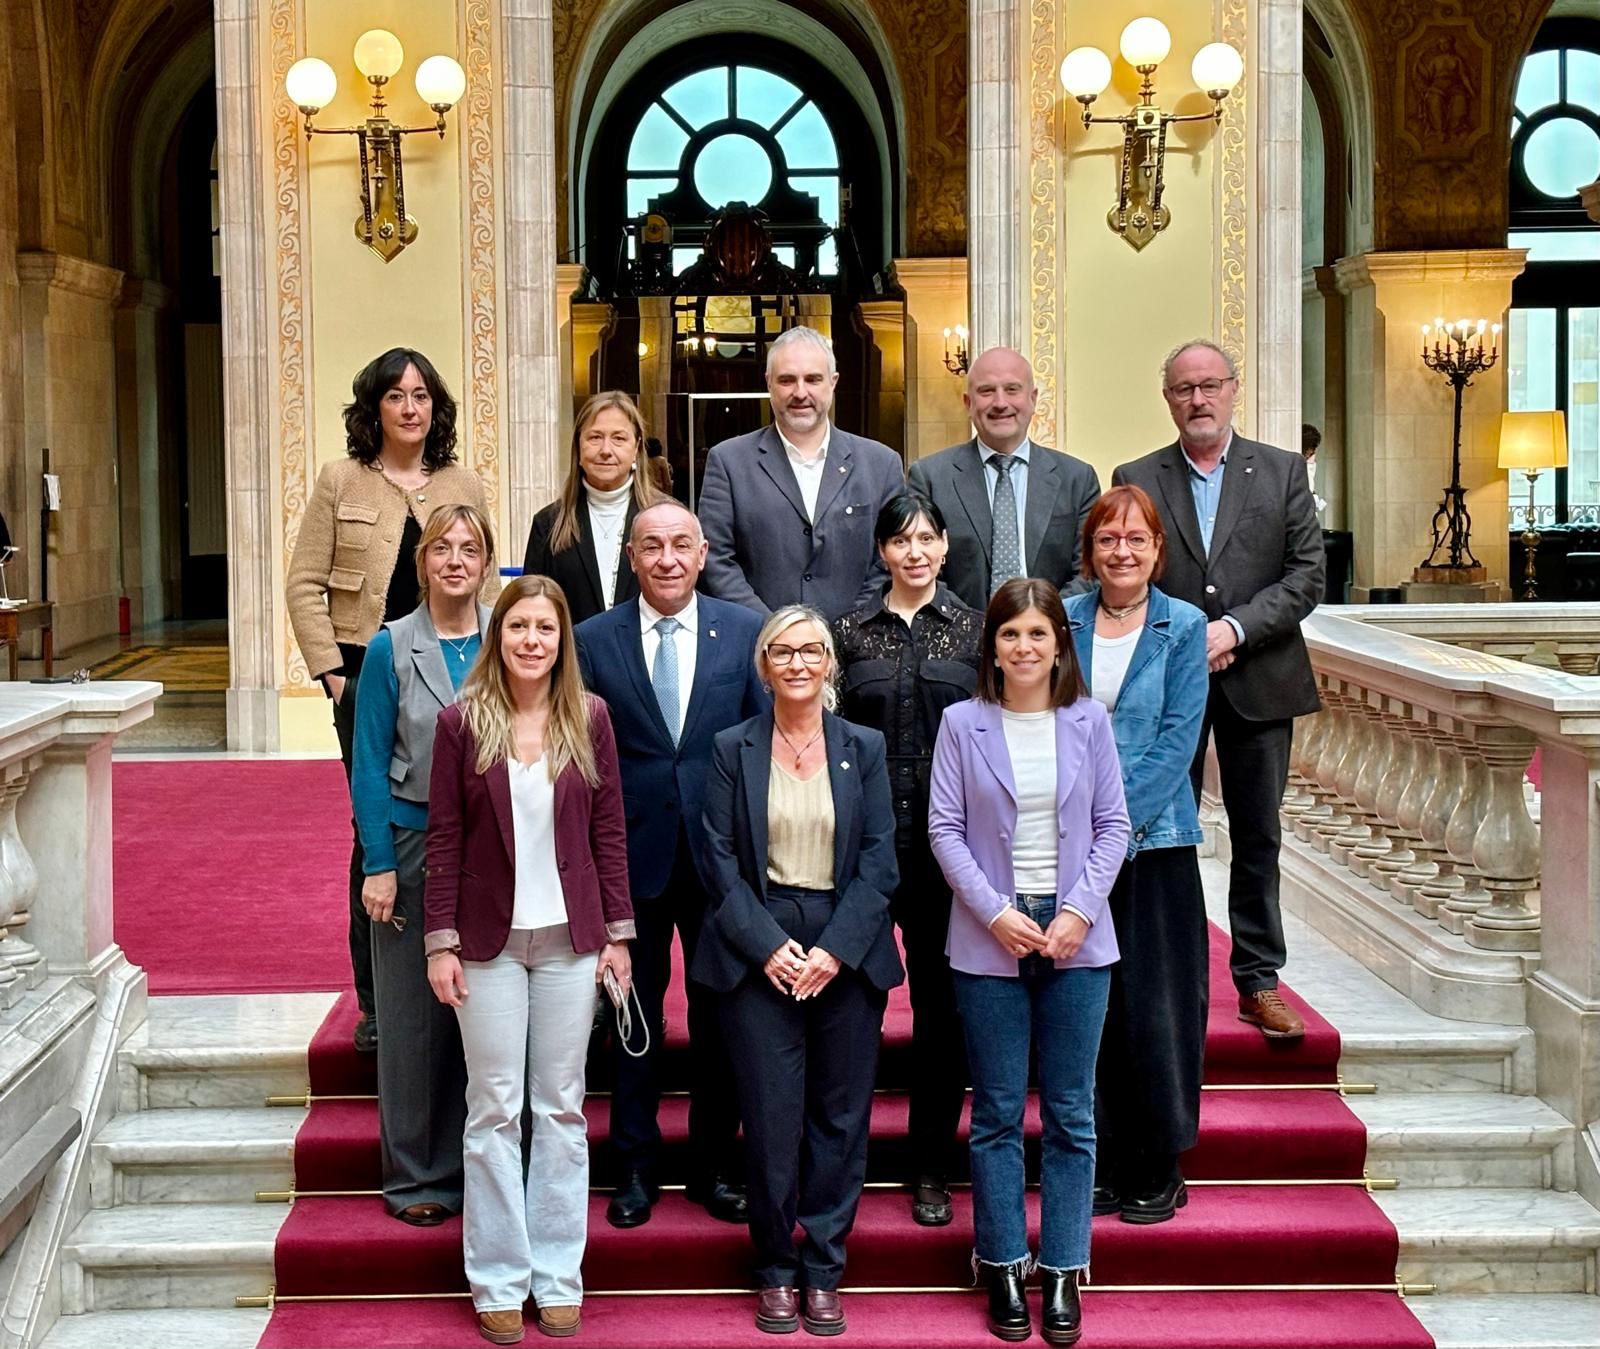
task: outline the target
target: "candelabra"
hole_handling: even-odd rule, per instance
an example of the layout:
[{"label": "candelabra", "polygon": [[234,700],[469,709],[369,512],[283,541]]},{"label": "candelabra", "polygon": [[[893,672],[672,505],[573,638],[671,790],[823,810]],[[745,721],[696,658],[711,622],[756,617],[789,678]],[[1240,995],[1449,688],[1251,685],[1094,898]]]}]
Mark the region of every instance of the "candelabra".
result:
[{"label": "candelabra", "polygon": [[[944,343],[944,365],[950,373],[963,376],[969,371],[968,329],[963,325],[957,325],[953,328],[947,327],[943,329]],[[956,343],[952,349],[951,341],[953,335]]]},{"label": "candelabra", "polygon": [[1441,317],[1432,325],[1422,325],[1422,358],[1427,368],[1443,375],[1453,389],[1452,476],[1441,503],[1432,520],[1432,549],[1416,575],[1418,580],[1437,579],[1440,572],[1450,573],[1444,580],[1483,580],[1483,568],[1470,551],[1471,518],[1465,503],[1465,491],[1461,481],[1461,416],[1464,390],[1471,385],[1474,376],[1492,367],[1498,359],[1499,323],[1492,325],[1487,349],[1484,340],[1487,320],[1460,320],[1448,326]]}]

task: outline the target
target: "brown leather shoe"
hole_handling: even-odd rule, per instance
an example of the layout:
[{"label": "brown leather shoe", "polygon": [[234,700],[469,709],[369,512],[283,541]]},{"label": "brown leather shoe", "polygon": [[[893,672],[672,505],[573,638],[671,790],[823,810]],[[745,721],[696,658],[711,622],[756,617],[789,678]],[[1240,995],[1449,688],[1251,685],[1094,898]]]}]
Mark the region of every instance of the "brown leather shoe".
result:
[{"label": "brown leather shoe", "polygon": [[537,1325],[540,1332],[553,1337],[565,1337],[575,1335],[581,1327],[581,1310],[579,1306],[565,1305],[567,1306],[539,1307]]},{"label": "brown leather shoe", "polygon": [[779,1334],[793,1333],[799,1329],[798,1301],[797,1292],[793,1286],[777,1286],[760,1289],[755,1320],[758,1330],[768,1333]]},{"label": "brown leather shoe", "polygon": [[841,1334],[847,1327],[839,1294],[835,1291],[807,1288],[804,1293],[804,1307],[803,1320],[806,1331],[814,1335],[829,1336]]},{"label": "brown leather shoe", "polygon": [[431,1202],[421,1202],[407,1206],[393,1216],[414,1226],[435,1226],[444,1223],[450,1215],[450,1211],[440,1204]]},{"label": "brown leather shoe", "polygon": [[1240,1020],[1257,1026],[1267,1038],[1294,1039],[1303,1037],[1305,1030],[1303,1021],[1282,999],[1276,987],[1257,991],[1253,994],[1239,994],[1239,1015]]},{"label": "brown leather shoe", "polygon": [[481,1312],[477,1313],[480,1333],[487,1339],[496,1344],[516,1344],[521,1342],[524,1336],[523,1316],[520,1310]]}]

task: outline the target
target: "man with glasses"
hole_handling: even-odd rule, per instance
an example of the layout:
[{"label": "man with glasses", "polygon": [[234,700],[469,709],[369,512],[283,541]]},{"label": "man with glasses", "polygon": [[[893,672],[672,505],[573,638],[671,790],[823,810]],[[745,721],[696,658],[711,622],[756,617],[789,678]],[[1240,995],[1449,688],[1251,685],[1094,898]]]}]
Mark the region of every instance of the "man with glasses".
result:
[{"label": "man with glasses", "polygon": [[[650,507],[636,515],[626,550],[640,594],[579,625],[575,635],[584,683],[609,705],[618,750],[627,821],[630,886],[638,934],[632,945],[633,979],[641,1014],[630,1045],[615,1044],[610,1136],[619,1171],[617,1192],[607,1206],[607,1220],[616,1227],[645,1224],[659,1195],[662,1138],[658,1123],[662,1055],[662,1009],[670,978],[674,926],[681,936],[686,967],[698,942],[707,896],[695,862],[701,853],[703,805],[715,734],[765,710],[769,702],[755,674],[754,649],[761,622],[745,608],[695,593],[708,548],[695,515],[673,501]],[[739,1122],[731,1071],[711,994],[691,982],[687,1017],[691,1046],[689,1194],[719,1219],[744,1222],[747,1204],[736,1151]]]},{"label": "man with glasses", "polygon": [[1301,456],[1241,437],[1231,427],[1239,376],[1231,356],[1210,341],[1194,340],[1175,348],[1162,367],[1163,392],[1179,438],[1173,443],[1114,471],[1113,483],[1138,485],[1152,497],[1171,544],[1161,588],[1198,607],[1207,615],[1206,647],[1211,678],[1207,709],[1190,777],[1199,799],[1208,737],[1214,734],[1221,788],[1232,848],[1229,907],[1233,943],[1230,964],[1239,999],[1239,1017],[1272,1038],[1299,1038],[1304,1024],[1276,991],[1285,951],[1279,905],[1280,803],[1286,783],[1293,718],[1319,710],[1319,695],[1299,626],[1324,593],[1324,560],[1321,536]]}]

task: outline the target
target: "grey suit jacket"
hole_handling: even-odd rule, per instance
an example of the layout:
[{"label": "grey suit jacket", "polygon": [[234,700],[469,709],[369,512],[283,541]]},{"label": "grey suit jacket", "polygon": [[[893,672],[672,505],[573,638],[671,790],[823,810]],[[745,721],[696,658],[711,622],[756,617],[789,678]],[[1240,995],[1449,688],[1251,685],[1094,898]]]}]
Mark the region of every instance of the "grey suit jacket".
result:
[{"label": "grey suit jacket", "polygon": [[[935,502],[946,522],[950,544],[943,575],[947,584],[967,604],[983,612],[992,592],[990,567],[992,519],[985,465],[974,439],[912,463],[908,483]],[[1090,464],[1033,442],[1031,446],[1023,530],[1026,575],[1048,580],[1060,590],[1077,583],[1083,522],[1101,492],[1097,476]]]},{"label": "grey suit jacket", "polygon": [[1245,642],[1231,667],[1212,678],[1242,718],[1259,721],[1284,719],[1317,711],[1321,703],[1299,625],[1324,595],[1324,547],[1301,456],[1235,434],[1230,446],[1209,554],[1203,545],[1184,456],[1176,442],[1115,470],[1112,483],[1138,485],[1151,495],[1167,535],[1165,571],[1159,581],[1163,592],[1201,608],[1212,622],[1229,613],[1244,629]]},{"label": "grey suit jacket", "polygon": [[699,517],[710,548],[700,586],[709,595],[744,605],[765,616],[785,604],[804,603],[818,608],[830,621],[876,597],[887,577],[874,541],[874,523],[881,506],[905,484],[900,456],[883,444],[833,428],[813,521],[807,516],[799,486],[775,426],[720,442],[709,453],[699,500]]}]

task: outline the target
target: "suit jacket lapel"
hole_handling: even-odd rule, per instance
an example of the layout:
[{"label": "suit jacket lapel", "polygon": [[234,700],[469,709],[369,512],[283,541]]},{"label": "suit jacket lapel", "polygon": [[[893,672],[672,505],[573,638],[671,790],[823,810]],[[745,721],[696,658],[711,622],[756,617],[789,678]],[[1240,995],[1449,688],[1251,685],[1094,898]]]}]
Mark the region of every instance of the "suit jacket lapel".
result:
[{"label": "suit jacket lapel", "polygon": [[660,710],[649,672],[645,666],[637,603],[629,601],[624,613],[619,615],[614,629],[618,658],[627,670],[634,686],[638,703],[645,709],[653,727],[667,747],[673,748],[673,741]]},{"label": "suit jacket lapel", "polygon": [[987,471],[975,441],[971,441],[954,459],[954,487],[980,545],[987,566],[991,563],[992,515],[985,478]]},{"label": "suit jacket lapel", "polygon": [[515,839],[509,778],[509,763],[502,759],[490,768],[482,777],[489,794],[508,861],[515,868]]},{"label": "suit jacket lapel", "polygon": [[1046,540],[1060,482],[1060,470],[1056,460],[1030,441],[1024,528],[1024,536],[1027,552],[1025,567],[1028,575],[1038,574],[1035,564],[1040,550]]},{"label": "suit jacket lapel", "polygon": [[1218,557],[1228,541],[1254,485],[1255,445],[1235,434],[1227,452],[1216,522],[1213,529],[1210,556],[1213,560]]},{"label": "suit jacket lapel", "polygon": [[588,514],[586,490],[580,488],[578,506],[580,512],[578,548],[585,579],[590,589],[590,601],[596,612],[603,610],[603,592],[599,575],[599,567],[593,539],[593,526]]},{"label": "suit jacket lapel", "polygon": [[824,737],[828,755],[827,768],[834,808],[834,875],[836,888],[842,889],[848,850],[856,829],[856,817],[861,807],[860,767],[854,751],[854,738],[847,736],[844,722],[832,715],[824,713]]},{"label": "suit jacket lapel", "polygon": [[637,578],[627,556],[627,544],[630,539],[634,520],[638,512],[637,502],[630,496],[622,537],[622,546],[619,550],[613,593],[613,606],[639,595]]},{"label": "suit jacket lapel", "polygon": [[789,461],[776,428],[770,425],[762,431],[756,443],[761,469],[786,498],[799,516],[810,523],[793,469]]},{"label": "suit jacket lapel", "polygon": [[696,656],[695,673],[687,707],[684,714],[682,732],[679,739],[679,745],[688,740],[693,730],[695,719],[701,714],[714,665],[725,645],[717,633],[716,625],[707,612],[704,601],[700,600],[698,607],[698,631],[696,635]]},{"label": "suit jacket lapel", "polygon": [[1207,561],[1207,553],[1203,543],[1189,480],[1189,467],[1178,443],[1174,442],[1164,453],[1159,481],[1169,518],[1174,522],[1185,545],[1203,570]]},{"label": "suit jacket lapel", "polygon": [[1003,712],[998,704],[983,703],[980,718],[975,727],[974,744],[979,756],[1009,796],[1014,808],[1017,801],[1017,790],[1004,730]]},{"label": "suit jacket lapel", "polygon": [[766,865],[769,841],[768,824],[768,795],[770,786],[772,717],[769,713],[762,717],[741,747],[740,754],[750,841],[760,894],[764,898],[766,894]]},{"label": "suit jacket lapel", "polygon": [[834,427],[830,433],[831,437],[827,457],[825,461],[817,496],[814,522],[820,521],[847,481],[853,464],[853,447],[849,437]]},{"label": "suit jacket lapel", "polygon": [[443,707],[451,706],[455,700],[455,691],[449,676],[440,642],[427,609],[423,604],[412,632],[411,658],[422,681]]}]

